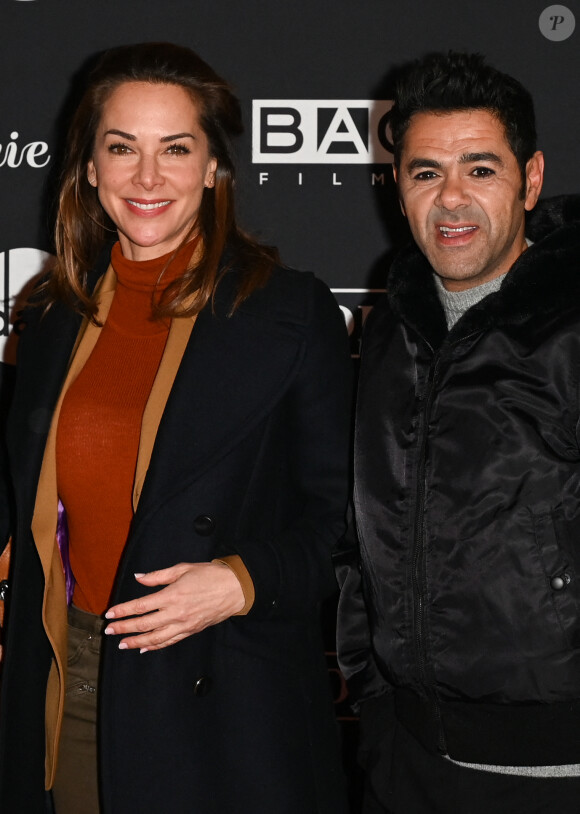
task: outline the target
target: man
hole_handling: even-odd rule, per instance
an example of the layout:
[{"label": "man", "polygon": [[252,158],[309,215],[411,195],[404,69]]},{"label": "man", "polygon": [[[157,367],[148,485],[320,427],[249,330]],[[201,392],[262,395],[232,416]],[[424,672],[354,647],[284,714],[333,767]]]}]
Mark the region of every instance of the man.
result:
[{"label": "man", "polygon": [[385,297],[367,320],[361,362],[355,448],[355,508],[361,560],[350,565],[346,551],[339,569],[343,587],[338,619],[341,667],[361,708],[361,760],[368,773],[364,811],[400,814],[579,814],[580,798],[580,198],[557,199],[525,220],[538,201],[545,162],[537,148],[532,97],[516,80],[489,67],[477,54],[432,55],[401,74],[391,118],[395,180],[415,242],[394,261]]}]

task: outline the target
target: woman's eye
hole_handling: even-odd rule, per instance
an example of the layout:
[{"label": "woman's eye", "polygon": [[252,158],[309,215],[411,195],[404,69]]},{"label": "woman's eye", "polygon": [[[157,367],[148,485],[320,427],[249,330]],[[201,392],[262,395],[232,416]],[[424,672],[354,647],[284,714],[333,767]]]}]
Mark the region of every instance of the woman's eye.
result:
[{"label": "woman's eye", "polygon": [[190,152],[189,148],[183,144],[171,144],[167,149],[167,153],[175,155],[182,155],[189,154]]},{"label": "woman's eye", "polygon": [[118,155],[123,155],[132,152],[128,145],[121,143],[115,143],[108,146],[108,151],[113,154]]}]

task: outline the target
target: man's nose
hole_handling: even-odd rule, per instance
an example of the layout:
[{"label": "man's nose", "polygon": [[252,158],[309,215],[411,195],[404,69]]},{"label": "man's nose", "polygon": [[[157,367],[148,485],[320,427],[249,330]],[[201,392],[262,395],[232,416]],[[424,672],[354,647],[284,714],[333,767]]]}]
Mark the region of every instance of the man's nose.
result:
[{"label": "man's nose", "polygon": [[436,200],[437,205],[449,210],[453,210],[461,206],[469,205],[471,200],[467,190],[465,180],[459,175],[454,173],[443,177],[438,188],[438,192]]}]

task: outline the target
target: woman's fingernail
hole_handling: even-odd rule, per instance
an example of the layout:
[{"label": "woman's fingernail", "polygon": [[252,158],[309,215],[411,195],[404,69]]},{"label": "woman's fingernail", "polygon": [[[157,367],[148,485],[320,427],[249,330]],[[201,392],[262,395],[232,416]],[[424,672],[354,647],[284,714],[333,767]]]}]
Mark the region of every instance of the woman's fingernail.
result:
[{"label": "woman's fingernail", "polygon": [[149,650],[148,648],[147,648],[141,648],[139,652],[142,654],[150,651]]},{"label": "woman's fingernail", "polygon": [[110,619],[115,617],[115,615],[113,611],[110,610],[105,613],[105,618]]},{"label": "woman's fingernail", "polygon": [[123,650],[128,649],[128,644],[124,642],[120,642],[118,646],[118,649]]},{"label": "woman's fingernail", "polygon": [[146,574],[142,573],[134,573],[134,577],[138,579],[139,578],[143,577]]},{"label": "woman's fingernail", "polygon": [[109,635],[114,633],[114,631],[112,627],[111,626],[107,626],[104,630],[104,634]]}]

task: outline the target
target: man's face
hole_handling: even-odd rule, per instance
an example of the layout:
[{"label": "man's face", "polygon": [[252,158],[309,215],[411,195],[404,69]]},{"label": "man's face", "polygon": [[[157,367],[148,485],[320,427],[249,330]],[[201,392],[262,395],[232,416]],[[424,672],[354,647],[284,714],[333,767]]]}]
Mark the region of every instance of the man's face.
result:
[{"label": "man's face", "polygon": [[487,110],[468,110],[445,113],[418,113],[413,116],[404,138],[399,167],[394,170],[402,208],[408,220],[414,239],[448,290],[459,291],[479,285],[507,272],[526,246],[524,235],[524,212],[533,208],[541,190],[543,175],[543,156],[539,151],[528,161],[523,197],[521,171],[507,141],[503,124]]}]

